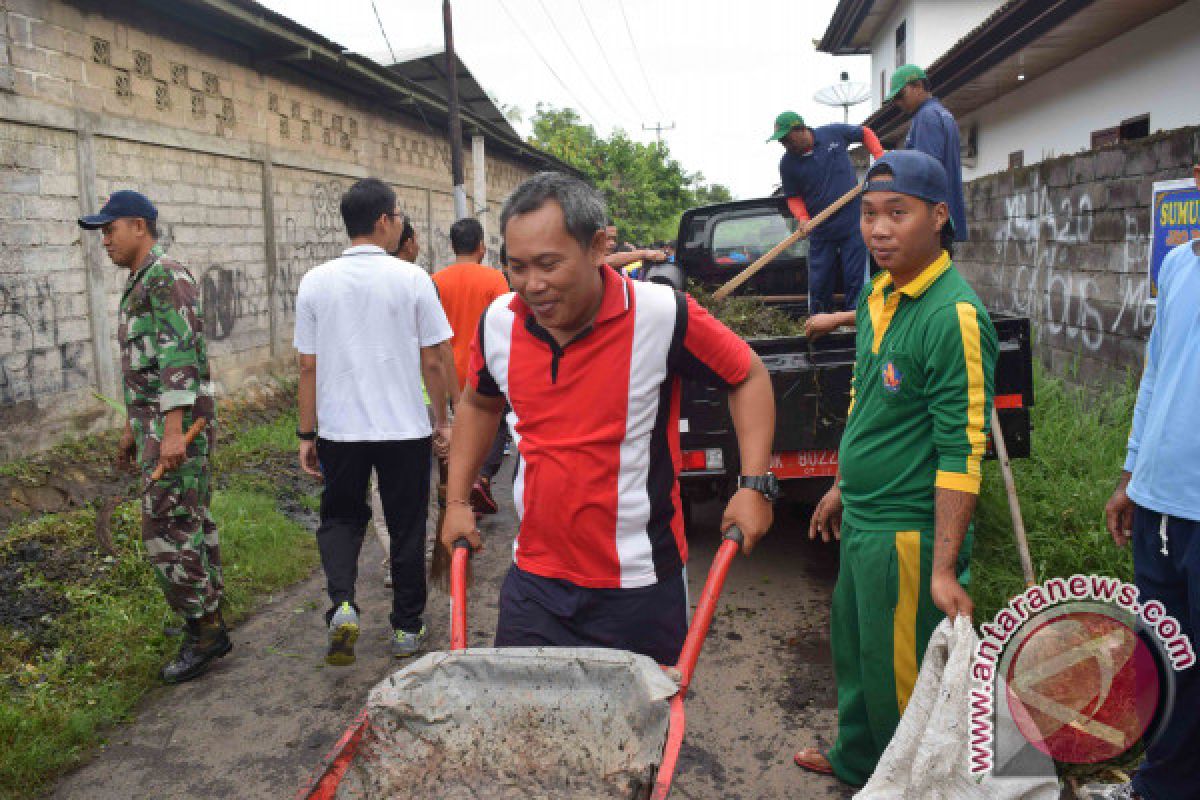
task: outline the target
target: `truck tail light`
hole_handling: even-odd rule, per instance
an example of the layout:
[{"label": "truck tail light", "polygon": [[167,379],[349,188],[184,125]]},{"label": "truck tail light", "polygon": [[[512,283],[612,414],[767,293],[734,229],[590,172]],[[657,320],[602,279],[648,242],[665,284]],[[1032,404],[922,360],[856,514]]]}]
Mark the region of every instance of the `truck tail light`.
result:
[{"label": "truck tail light", "polygon": [[723,454],[720,448],[710,448],[703,450],[691,450],[682,452],[682,469],[692,471],[704,470],[709,471],[719,471],[724,469]]}]

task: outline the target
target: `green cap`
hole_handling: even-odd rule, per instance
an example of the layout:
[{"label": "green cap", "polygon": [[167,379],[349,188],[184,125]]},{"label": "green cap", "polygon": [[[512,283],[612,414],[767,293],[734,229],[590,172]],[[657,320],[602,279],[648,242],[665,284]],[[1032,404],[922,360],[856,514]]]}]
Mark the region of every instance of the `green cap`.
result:
[{"label": "green cap", "polygon": [[911,64],[906,64],[897,68],[891,77],[890,88],[886,100],[890,101],[909,83],[918,80],[927,80],[926,73],[918,66]]},{"label": "green cap", "polygon": [[786,111],[776,116],[774,134],[766,141],[768,142],[780,140],[792,130],[797,127],[805,127],[804,119],[793,111]]}]

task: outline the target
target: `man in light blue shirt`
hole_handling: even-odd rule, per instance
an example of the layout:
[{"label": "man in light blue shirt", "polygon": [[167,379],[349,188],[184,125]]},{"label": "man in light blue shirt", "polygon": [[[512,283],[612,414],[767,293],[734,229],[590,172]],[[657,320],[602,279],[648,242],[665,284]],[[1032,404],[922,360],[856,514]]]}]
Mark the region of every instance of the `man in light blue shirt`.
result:
[{"label": "man in light blue shirt", "polygon": [[[1192,642],[1193,648],[1200,647],[1200,420],[1196,411],[1200,410],[1200,238],[1174,248],[1165,258],[1160,271],[1157,316],[1149,341],[1122,476],[1105,509],[1108,530],[1119,547],[1132,539],[1136,586],[1140,589],[1140,603],[1158,599]],[[1200,791],[1200,665],[1176,673],[1176,692],[1168,723],[1145,750],[1145,761],[1130,783],[1114,788],[1109,797],[1125,800],[1197,800]],[[1199,164],[1193,170],[1200,185]]]}]

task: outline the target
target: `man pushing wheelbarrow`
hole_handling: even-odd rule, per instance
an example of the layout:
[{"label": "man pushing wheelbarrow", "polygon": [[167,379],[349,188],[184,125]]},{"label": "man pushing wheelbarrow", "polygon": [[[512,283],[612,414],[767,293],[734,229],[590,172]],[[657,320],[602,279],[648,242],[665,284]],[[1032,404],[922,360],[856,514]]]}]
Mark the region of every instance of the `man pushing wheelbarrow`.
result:
[{"label": "man pushing wheelbarrow", "polygon": [[[663,285],[631,281],[605,264],[605,206],[599,194],[581,181],[558,173],[541,173],[518,187],[501,210],[513,293],[496,298],[479,321],[452,437],[440,564],[453,564],[451,652],[431,653],[383,681],[371,693],[365,710],[300,797],[352,800],[391,797],[502,800],[506,798],[667,798],[684,733],[683,701],[724,580],[739,545],[748,553],[769,528],[778,484],[768,471],[775,403],[768,372],[747,344],[686,296]],[[689,627],[685,568],[687,549],[677,478],[680,467],[678,393],[682,375],[727,387],[743,473],[722,520],[723,541]],[[508,421],[519,455],[513,493],[520,524],[512,565],[501,590],[495,649],[466,649],[467,553],[483,547],[468,498],[508,400]]]},{"label": "man pushing wheelbarrow", "polygon": [[747,554],[770,527],[777,483],[768,470],[774,426],[774,402],[769,373],[749,346],[687,296],[662,285],[630,280],[605,264],[606,209],[601,195],[582,181],[549,171],[527,180],[510,195],[500,213],[513,292],[496,299],[480,318],[452,437],[445,518],[439,544],[448,549],[463,538],[476,550],[483,547],[469,500],[472,483],[492,441],[507,399],[512,411],[506,417],[519,453],[513,495],[520,522],[513,564],[501,588],[495,646],[611,647],[645,655],[664,665],[676,664],[687,632],[686,543],[677,477],[680,467],[678,400],[680,377],[699,378],[728,389],[730,411],[739,444],[742,478],[724,513],[720,528],[739,527]]}]

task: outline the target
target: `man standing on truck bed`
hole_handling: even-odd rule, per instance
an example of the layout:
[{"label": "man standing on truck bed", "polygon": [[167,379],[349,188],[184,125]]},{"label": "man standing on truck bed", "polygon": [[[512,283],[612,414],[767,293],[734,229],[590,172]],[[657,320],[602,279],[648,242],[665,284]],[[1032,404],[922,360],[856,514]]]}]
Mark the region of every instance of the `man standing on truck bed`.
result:
[{"label": "man standing on truck bed", "polygon": [[677,478],[680,469],[678,399],[681,375],[726,387],[745,474],[726,509],[720,528],[740,527],[748,553],[770,527],[776,482],[768,470],[774,427],[774,401],[769,374],[750,346],[687,296],[666,286],[627,279],[606,263],[604,202],[599,193],[579,179],[545,171],[524,182],[506,199],[500,216],[513,292],[495,300],[481,317],[472,347],[470,367],[451,442],[447,510],[439,545],[450,549],[460,537],[481,546],[469,500],[472,482],[492,441],[507,398],[519,460],[513,495],[520,522],[513,563],[500,591],[496,646],[588,646],[627,649],[673,665],[678,659],[687,631],[686,542]]},{"label": "man standing on truck bed", "polygon": [[972,615],[973,603],[964,588],[968,578],[971,521],[977,497],[992,401],[998,344],[996,332],[980,300],[951,263],[953,228],[947,205],[948,189],[944,170],[931,156],[913,151],[893,151],[871,166],[862,200],[861,232],[882,272],[871,282],[857,309],[857,340],[850,409],[839,452],[839,476],[812,516],[809,537],[840,538],[841,561],[831,609],[831,641],[838,695],[838,737],[828,753],[808,747],[795,755],[797,765],[860,786],[871,776],[908,703],[929,638],[943,616]]},{"label": "man standing on truck bed", "polygon": [[[818,214],[856,186],[857,180],[846,149],[849,144],[860,141],[876,159],[884,153],[872,129],[863,126],[839,124],[826,125],[815,129],[807,127],[802,117],[792,111],[785,111],[776,117],[774,132],[768,141],[779,141],[786,151],[779,164],[780,174],[789,209],[802,227],[808,225],[811,215]],[[860,203],[856,198],[811,232],[808,260],[809,270],[808,290],[810,315],[842,310],[834,306],[833,298],[836,272],[840,264],[844,290],[843,309],[854,310],[868,270],[868,258],[858,225]]]},{"label": "man standing on truck bed", "polygon": [[948,181],[948,205],[955,230],[955,241],[967,241],[968,233],[961,170],[960,138],[956,120],[931,92],[931,87],[925,72],[917,65],[907,64],[896,69],[891,78],[888,102],[894,102],[906,114],[913,118],[903,148],[927,153],[942,165]]}]

